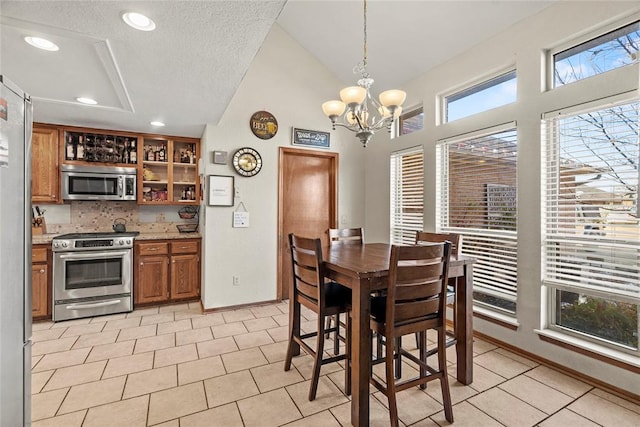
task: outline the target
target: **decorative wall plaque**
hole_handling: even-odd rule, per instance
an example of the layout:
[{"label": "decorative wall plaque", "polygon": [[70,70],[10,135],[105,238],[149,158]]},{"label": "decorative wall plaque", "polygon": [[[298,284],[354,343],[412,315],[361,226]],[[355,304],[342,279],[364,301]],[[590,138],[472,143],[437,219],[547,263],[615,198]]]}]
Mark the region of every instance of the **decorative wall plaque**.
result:
[{"label": "decorative wall plaque", "polygon": [[261,139],[269,139],[273,137],[277,132],[278,128],[278,124],[276,118],[270,113],[266,111],[258,111],[251,116],[250,123],[250,128],[254,135]]}]

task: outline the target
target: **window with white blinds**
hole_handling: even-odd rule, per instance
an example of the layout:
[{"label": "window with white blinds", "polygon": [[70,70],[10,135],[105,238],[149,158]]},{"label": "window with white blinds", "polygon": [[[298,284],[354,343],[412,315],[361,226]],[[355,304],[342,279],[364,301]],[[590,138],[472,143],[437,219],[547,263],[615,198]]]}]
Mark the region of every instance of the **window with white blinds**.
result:
[{"label": "window with white blinds", "polygon": [[446,140],[439,143],[437,152],[438,158],[437,212],[438,230],[444,232],[455,232],[463,235],[462,252],[477,259],[474,269],[474,302],[508,313],[515,313],[517,290],[517,153],[518,144],[516,128],[511,124],[495,128],[489,133],[476,134],[453,140]]},{"label": "window with white blinds", "polygon": [[543,283],[551,288],[551,324],[558,328],[616,346],[638,352],[638,310],[640,302],[640,229],[638,218],[638,187],[640,155],[639,144],[639,105],[637,100],[606,104],[600,102],[597,106],[580,111],[556,112],[545,115],[545,149],[543,213]]},{"label": "window with white blinds", "polygon": [[411,245],[415,243],[416,231],[423,230],[424,190],[424,159],[422,146],[410,149],[392,153],[390,160],[390,186],[391,190],[390,199],[391,204],[390,227],[391,234],[390,239],[392,244],[398,244]]}]

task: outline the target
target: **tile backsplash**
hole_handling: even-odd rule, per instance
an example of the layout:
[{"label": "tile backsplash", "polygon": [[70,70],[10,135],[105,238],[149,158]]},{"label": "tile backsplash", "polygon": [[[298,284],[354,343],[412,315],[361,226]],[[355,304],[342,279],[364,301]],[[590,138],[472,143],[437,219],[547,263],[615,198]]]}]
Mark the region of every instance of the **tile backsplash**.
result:
[{"label": "tile backsplash", "polygon": [[41,205],[46,222],[46,233],[51,234],[57,234],[83,232],[111,232],[114,220],[121,218],[125,220],[127,231],[138,231],[142,233],[155,233],[178,232],[176,225],[197,222],[197,218],[190,220],[183,220],[178,215],[181,206],[141,206],[133,202],[103,201],[74,201],[61,205]]}]

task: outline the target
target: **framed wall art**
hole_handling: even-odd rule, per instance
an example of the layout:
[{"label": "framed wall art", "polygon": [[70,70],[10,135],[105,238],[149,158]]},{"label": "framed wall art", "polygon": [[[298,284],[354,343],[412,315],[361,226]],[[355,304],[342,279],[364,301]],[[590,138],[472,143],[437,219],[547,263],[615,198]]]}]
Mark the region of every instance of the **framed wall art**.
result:
[{"label": "framed wall art", "polygon": [[208,175],[208,206],[234,206],[234,176]]},{"label": "framed wall art", "polygon": [[318,148],[330,148],[330,134],[327,132],[316,131],[296,128],[292,128],[292,145],[296,145],[313,147]]}]

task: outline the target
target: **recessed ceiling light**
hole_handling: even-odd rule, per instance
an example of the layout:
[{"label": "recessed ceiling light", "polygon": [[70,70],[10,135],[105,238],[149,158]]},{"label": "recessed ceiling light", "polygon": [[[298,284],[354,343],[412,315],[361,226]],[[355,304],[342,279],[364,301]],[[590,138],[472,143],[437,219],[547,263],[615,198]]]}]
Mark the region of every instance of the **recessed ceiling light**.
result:
[{"label": "recessed ceiling light", "polygon": [[149,123],[153,126],[161,127],[166,125],[165,124],[165,123],[158,121],[152,121]]},{"label": "recessed ceiling light", "polygon": [[95,105],[99,103],[95,100],[90,98],[83,97],[79,97],[75,99],[81,103],[89,105]]},{"label": "recessed ceiling light", "polygon": [[142,14],[135,12],[122,12],[121,16],[124,22],[133,28],[143,31],[150,31],[155,30],[156,26],[153,20]]},{"label": "recessed ceiling light", "polygon": [[35,47],[43,50],[52,51],[58,51],[59,47],[54,43],[46,39],[38,37],[27,36],[24,39],[27,43]]}]

